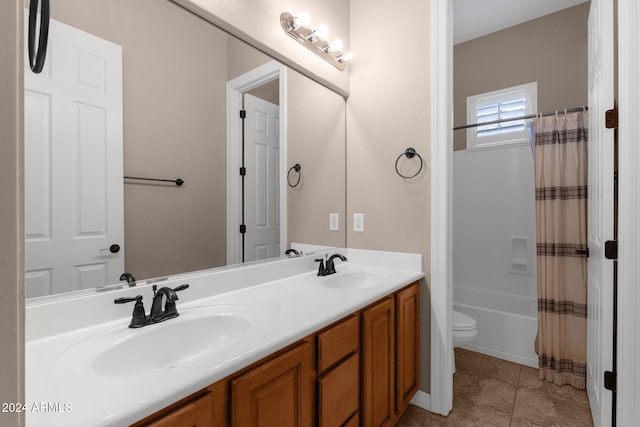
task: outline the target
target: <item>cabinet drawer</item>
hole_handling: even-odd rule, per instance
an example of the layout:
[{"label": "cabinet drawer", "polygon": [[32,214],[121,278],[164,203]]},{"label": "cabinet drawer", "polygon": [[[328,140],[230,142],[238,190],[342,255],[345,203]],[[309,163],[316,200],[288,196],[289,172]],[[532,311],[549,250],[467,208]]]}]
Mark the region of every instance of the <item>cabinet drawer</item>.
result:
[{"label": "cabinet drawer", "polygon": [[333,365],[337,362],[358,349],[359,341],[359,325],[358,316],[353,316],[328,330],[318,334],[317,342],[318,344],[317,348],[318,370],[320,373]]},{"label": "cabinet drawer", "polygon": [[342,363],[318,380],[318,412],[319,426],[324,427],[340,427],[346,423],[358,409],[359,405],[359,358],[357,352]]}]

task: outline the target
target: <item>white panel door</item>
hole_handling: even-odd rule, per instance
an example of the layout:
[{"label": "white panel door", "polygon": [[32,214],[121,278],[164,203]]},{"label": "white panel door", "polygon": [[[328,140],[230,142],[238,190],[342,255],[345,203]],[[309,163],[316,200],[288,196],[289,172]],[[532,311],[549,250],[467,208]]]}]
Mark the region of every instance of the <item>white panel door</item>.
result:
[{"label": "white panel door", "polygon": [[[119,46],[51,19],[49,42],[45,68],[41,74],[32,73],[25,57],[25,222],[26,244],[26,296],[32,297],[116,283],[124,269],[122,79],[122,50]],[[108,249],[114,244],[121,246],[119,252],[113,253]]]},{"label": "white panel door", "polygon": [[279,167],[279,107],[273,104],[248,94],[244,94],[244,107],[246,111],[245,128],[245,165],[246,169],[245,184],[245,222],[246,226],[244,258],[246,262],[280,256]]},{"label": "white panel door", "polygon": [[613,0],[591,0],[589,19],[589,107],[588,226],[588,246],[590,250],[590,256],[588,260],[588,307],[587,330],[587,390],[595,426],[609,426],[612,422],[612,393],[604,388],[604,372],[612,369],[613,349],[612,335],[613,331],[613,261],[604,258],[604,242],[614,238],[614,137],[613,130],[605,128],[605,111],[614,108],[613,64]]}]

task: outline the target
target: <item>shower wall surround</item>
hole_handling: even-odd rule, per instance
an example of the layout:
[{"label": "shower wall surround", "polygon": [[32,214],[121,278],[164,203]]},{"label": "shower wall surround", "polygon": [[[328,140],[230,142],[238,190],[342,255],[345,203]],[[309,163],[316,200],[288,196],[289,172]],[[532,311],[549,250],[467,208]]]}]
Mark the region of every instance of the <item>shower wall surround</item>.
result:
[{"label": "shower wall surround", "polygon": [[476,319],[478,326],[478,338],[468,348],[487,354],[528,365],[535,365],[538,360],[532,348],[537,326],[537,297],[535,243],[535,194],[533,161],[530,145],[521,145],[504,148],[473,151],[455,151],[453,157],[453,260],[454,308]]}]

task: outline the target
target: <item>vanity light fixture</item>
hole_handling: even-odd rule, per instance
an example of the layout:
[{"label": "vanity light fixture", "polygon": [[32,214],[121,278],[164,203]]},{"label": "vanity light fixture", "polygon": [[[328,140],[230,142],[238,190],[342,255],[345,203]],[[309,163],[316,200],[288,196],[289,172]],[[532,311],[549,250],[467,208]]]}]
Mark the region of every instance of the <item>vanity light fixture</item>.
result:
[{"label": "vanity light fixture", "polygon": [[309,13],[305,11],[299,13],[296,17],[287,12],[281,13],[281,25],[287,34],[327,61],[340,70],[344,70],[348,61],[353,57],[353,53],[350,52],[342,53],[343,43],[341,39],[336,39],[331,42],[327,41],[329,29],[326,25],[320,24],[314,31],[308,26],[311,20]]}]

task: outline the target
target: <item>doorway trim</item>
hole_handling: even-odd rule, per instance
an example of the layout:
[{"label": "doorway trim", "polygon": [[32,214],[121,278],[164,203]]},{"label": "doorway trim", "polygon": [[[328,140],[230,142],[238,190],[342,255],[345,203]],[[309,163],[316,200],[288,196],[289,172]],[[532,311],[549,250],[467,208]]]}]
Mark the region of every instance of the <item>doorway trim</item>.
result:
[{"label": "doorway trim", "polygon": [[453,26],[453,11],[452,0],[431,0],[431,52],[432,58],[431,91],[431,170],[432,176],[431,199],[431,335],[430,339],[431,349],[430,411],[445,415],[451,411],[453,403],[452,316],[452,195],[451,189],[452,175],[453,107],[453,70],[452,66],[453,50],[452,34]]},{"label": "doorway trim", "polygon": [[[636,121],[640,113],[640,85],[637,78],[640,73],[640,29],[636,28],[640,17],[640,7],[635,0],[618,0],[618,58],[619,138],[619,234],[618,283],[618,398],[616,411],[618,425],[634,425],[640,418],[640,367],[636,364],[640,357],[640,313],[636,310],[640,303],[640,266],[637,262],[640,257],[640,173],[637,168],[640,163],[640,122]],[[451,159],[447,152],[451,149],[452,109],[451,103],[452,79],[451,66],[452,0],[432,0],[431,15],[432,34],[431,43],[432,54],[431,133],[432,175],[431,216],[431,305],[432,309],[431,328],[431,411],[446,415],[452,408],[452,375],[448,375],[445,350],[451,351],[450,327],[452,306],[451,293],[451,206],[449,197],[451,181]]]},{"label": "doorway trim", "polygon": [[280,240],[282,248],[287,245],[287,205],[286,174],[283,167],[287,164],[287,68],[276,61],[272,60],[241,75],[227,82],[226,87],[226,255],[227,265],[240,263],[242,259],[242,246],[238,238],[241,221],[242,198],[241,193],[241,182],[239,171],[241,164],[241,154],[242,120],[238,112],[242,109],[242,95],[255,88],[275,80],[279,80],[279,104],[280,110],[279,131],[280,139],[279,162],[280,166],[279,179]]},{"label": "doorway trim", "polygon": [[637,169],[640,162],[640,147],[637,142],[640,135],[640,124],[637,119],[640,114],[640,85],[637,77],[640,73],[640,31],[637,27],[637,23],[640,19],[640,7],[635,0],[618,0],[618,91],[619,123],[619,187],[618,200],[619,206],[618,309],[617,394],[616,421],[619,426],[636,425],[640,417],[640,408],[637,404],[640,400],[640,367],[636,364],[640,357],[640,314],[637,309],[640,304],[640,267],[637,262],[640,257],[640,227],[637,222],[640,217],[640,174]]}]

